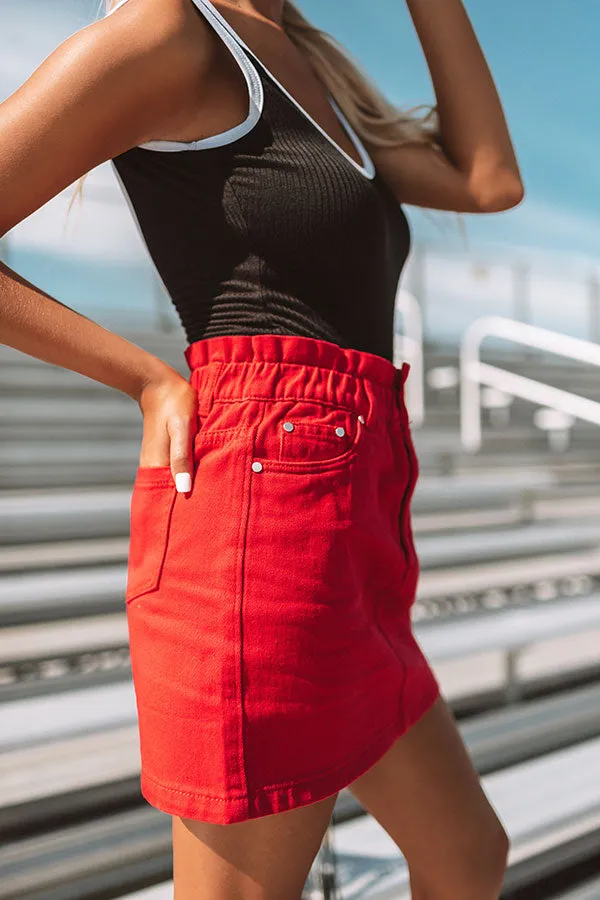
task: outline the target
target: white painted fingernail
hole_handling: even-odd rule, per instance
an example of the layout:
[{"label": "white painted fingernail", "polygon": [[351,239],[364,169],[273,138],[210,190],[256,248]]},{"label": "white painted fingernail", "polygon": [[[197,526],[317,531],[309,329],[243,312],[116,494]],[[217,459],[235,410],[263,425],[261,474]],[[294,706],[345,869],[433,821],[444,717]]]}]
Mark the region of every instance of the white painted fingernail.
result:
[{"label": "white painted fingernail", "polygon": [[176,474],[175,479],[175,483],[177,492],[189,492],[191,489],[191,475],[185,472],[181,472]]}]

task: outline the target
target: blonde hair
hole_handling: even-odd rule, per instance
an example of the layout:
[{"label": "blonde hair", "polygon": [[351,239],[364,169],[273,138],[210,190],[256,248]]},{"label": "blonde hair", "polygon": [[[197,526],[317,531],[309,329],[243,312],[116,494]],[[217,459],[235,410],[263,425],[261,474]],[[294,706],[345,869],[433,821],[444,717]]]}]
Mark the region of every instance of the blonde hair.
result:
[{"label": "blonde hair", "polygon": [[[409,142],[414,142],[437,145],[437,114],[435,108],[423,106],[402,110],[389,102],[344,48],[332,36],[311,24],[290,0],[284,0],[282,25],[284,30],[294,45],[305,55],[319,79],[332,95],[348,120],[363,142],[375,146],[393,146]],[[423,116],[416,115],[420,110],[427,110]]]},{"label": "blonde hair", "polygon": [[[356,62],[352,60],[348,52],[330,35],[310,23],[291,0],[284,0],[282,24],[285,32],[291,41],[305,56],[319,79],[334,98],[361,140],[368,146],[395,146],[407,143],[417,143],[439,147],[437,110],[430,106],[420,106],[403,110],[390,103]],[[76,196],[81,196],[85,175],[78,180],[76,192],[71,199],[69,210]],[[105,0],[106,12],[110,11],[119,0]]]}]

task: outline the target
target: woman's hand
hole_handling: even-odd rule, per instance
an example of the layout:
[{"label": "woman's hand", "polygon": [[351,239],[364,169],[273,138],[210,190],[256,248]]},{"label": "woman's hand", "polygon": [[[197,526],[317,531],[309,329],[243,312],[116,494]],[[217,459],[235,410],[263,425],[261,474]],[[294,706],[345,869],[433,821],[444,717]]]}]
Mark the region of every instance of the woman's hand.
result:
[{"label": "woman's hand", "polygon": [[173,369],[161,374],[160,379],[149,382],[142,390],[138,402],[144,418],[143,433],[139,464],[148,467],[170,466],[178,492],[186,492],[191,489],[193,474],[193,441],[198,428],[197,401],[197,393],[190,383]]}]

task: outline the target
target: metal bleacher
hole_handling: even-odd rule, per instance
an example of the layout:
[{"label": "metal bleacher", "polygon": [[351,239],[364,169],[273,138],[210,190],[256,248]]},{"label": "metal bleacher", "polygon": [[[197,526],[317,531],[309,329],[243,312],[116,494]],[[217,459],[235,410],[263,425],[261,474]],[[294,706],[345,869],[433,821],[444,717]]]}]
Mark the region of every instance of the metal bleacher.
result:
[{"label": "metal bleacher", "polygon": [[[135,403],[90,380],[0,347],[0,784],[0,900],[85,900],[119,896],[137,900],[171,900],[170,818],[147,805],[139,794],[138,738],[124,605],[130,493],[139,451],[142,418]],[[515,402],[508,428],[485,427],[483,452],[465,454],[458,438],[456,395],[425,388],[425,425],[413,432],[422,472],[413,503],[413,524],[422,570],[414,617],[416,633],[459,719],[462,734],[487,790],[511,834],[512,847],[504,894],[507,898],[600,855],[600,454],[587,429],[576,430],[564,453],[552,452],[521,404]],[[330,828],[340,900],[409,897],[403,855],[345,789],[339,794]],[[181,335],[130,334],[126,337],[155,353],[186,375]],[[575,873],[561,894],[544,887],[547,900],[600,899],[600,884]],[[450,352],[428,349],[425,367],[450,366]],[[306,900],[320,897],[318,856],[306,886]],[[573,384],[573,368],[552,369],[552,378]],[[537,378],[548,363],[526,362]]]},{"label": "metal bleacher", "polygon": [[[483,786],[511,835],[511,848],[505,886],[506,892],[530,885],[539,877],[547,877],[551,870],[559,871],[563,865],[584,857],[600,835],[600,740],[596,738],[483,777]],[[335,833],[335,846],[343,900],[402,900],[409,897],[407,868],[401,854],[383,829],[371,817],[362,817],[339,825]],[[344,885],[344,874],[349,877]]]}]

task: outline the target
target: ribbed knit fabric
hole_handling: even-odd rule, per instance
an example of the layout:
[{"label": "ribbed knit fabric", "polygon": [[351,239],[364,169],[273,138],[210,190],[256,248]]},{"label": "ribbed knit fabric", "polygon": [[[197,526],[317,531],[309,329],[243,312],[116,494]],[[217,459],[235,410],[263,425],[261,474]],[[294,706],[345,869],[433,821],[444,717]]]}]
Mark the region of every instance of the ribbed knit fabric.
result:
[{"label": "ribbed knit fabric", "polygon": [[149,252],[179,315],[189,343],[211,336],[261,333],[305,335],[393,359],[394,301],[398,280],[410,247],[409,227],[401,206],[377,171],[372,179],[351,162],[286,95],[257,57],[251,54],[265,93],[262,114],[250,132],[223,146],[168,152],[137,146],[112,159],[136,217]]}]

